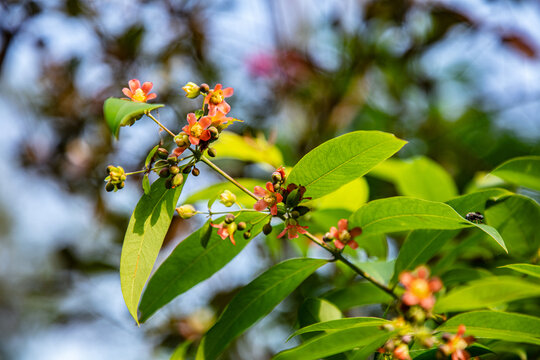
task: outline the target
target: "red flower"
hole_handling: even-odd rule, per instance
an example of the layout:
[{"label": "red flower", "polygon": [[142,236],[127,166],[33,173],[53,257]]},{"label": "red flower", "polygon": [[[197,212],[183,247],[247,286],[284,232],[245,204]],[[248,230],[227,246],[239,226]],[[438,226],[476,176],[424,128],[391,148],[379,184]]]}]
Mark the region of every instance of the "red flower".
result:
[{"label": "red flower", "polygon": [[123,88],[122,92],[133,101],[137,102],[141,102],[143,103],[148,101],[157,97],[156,93],[149,93],[153,86],[152,82],[144,82],[141,87],[140,81],[136,79],[133,79],[128,82],[130,88]]},{"label": "red flower", "polygon": [[227,114],[231,108],[229,104],[224,99],[233,95],[233,88],[228,88],[222,89],[222,84],[217,84],[213,90],[209,91],[204,100],[204,104],[208,104],[209,112],[210,116],[216,115],[217,111]]},{"label": "red flower", "polygon": [[215,115],[209,116],[205,116],[211,119],[211,125],[214,126],[219,129],[223,129],[227,127],[231,124],[236,121],[238,121],[242,122],[243,120],[236,119],[231,117],[227,117],[224,113],[218,111]]},{"label": "red flower", "polygon": [[277,204],[283,200],[283,196],[276,192],[272,183],[267,181],[266,186],[266,190],[259,186],[255,186],[254,191],[255,194],[262,197],[261,199],[257,201],[254,205],[254,209],[258,211],[262,211],[268,207],[269,207],[272,215],[277,215]]},{"label": "red flower", "polygon": [[338,228],[332,226],[329,233],[334,240],[335,246],[339,249],[343,249],[347,244],[353,249],[358,249],[358,243],[353,239],[362,233],[362,229],[358,227],[348,230],[348,220],[344,219],[338,220]]},{"label": "red flower", "polygon": [[289,239],[293,239],[298,238],[298,233],[303,234],[307,233],[306,232],[307,226],[300,226],[296,220],[292,219],[288,219],[286,222],[286,226],[284,230],[278,235],[278,239],[279,238],[283,237],[288,231],[288,237]]},{"label": "red flower", "polygon": [[233,235],[237,229],[237,224],[233,222],[234,223],[227,224],[223,222],[218,225],[216,224],[211,224],[212,227],[218,228],[217,234],[224,240],[228,237],[229,237],[232,244],[236,245]]},{"label": "red flower", "polygon": [[436,302],[433,293],[438,292],[442,287],[442,283],[438,277],[429,279],[429,269],[424,266],[420,266],[415,271],[416,275],[410,272],[402,272],[399,277],[399,281],[403,284],[406,290],[402,297],[402,302],[409,306],[419,305],[426,310],[431,310]]},{"label": "red flower", "polygon": [[470,354],[465,350],[469,345],[475,341],[474,337],[472,336],[463,337],[466,330],[466,326],[462,324],[458,326],[458,331],[456,335],[446,334],[443,335],[443,339],[445,339],[446,343],[440,346],[439,349],[445,356],[451,355],[451,360],[467,360],[470,358]]},{"label": "red flower", "polygon": [[195,113],[189,113],[187,116],[188,125],[184,126],[182,130],[187,134],[188,134],[190,143],[194,145],[198,145],[201,140],[205,141],[210,139],[211,135],[207,128],[211,125],[211,121],[209,117],[204,117],[197,121]]}]

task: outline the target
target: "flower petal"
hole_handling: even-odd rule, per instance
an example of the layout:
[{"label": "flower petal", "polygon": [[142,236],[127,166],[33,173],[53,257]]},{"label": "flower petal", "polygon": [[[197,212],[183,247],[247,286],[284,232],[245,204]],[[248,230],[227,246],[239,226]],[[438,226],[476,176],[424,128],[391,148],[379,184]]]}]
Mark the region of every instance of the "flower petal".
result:
[{"label": "flower petal", "polygon": [[142,91],[146,94],[148,94],[152,88],[153,87],[153,83],[151,82],[144,82],[141,87]]},{"label": "flower petal", "polygon": [[225,114],[227,114],[230,112],[231,108],[231,107],[224,99],[222,102],[217,105],[217,110]]},{"label": "flower petal", "polygon": [[429,280],[429,289],[433,292],[437,292],[441,290],[443,286],[442,282],[439,278],[435,277]]},{"label": "flower petal", "polygon": [[334,240],[334,244],[338,249],[342,249],[345,247],[345,243],[344,245],[340,240],[336,239]]},{"label": "flower petal", "polygon": [[266,184],[266,188],[268,191],[275,192],[273,184],[271,182],[267,182]]},{"label": "flower petal", "polygon": [[227,87],[229,88],[224,88],[222,91],[224,97],[229,97],[233,95],[234,91],[235,90],[231,87]]},{"label": "flower petal", "polygon": [[154,93],[151,93],[147,95],[146,100],[151,100],[156,98],[158,96]]},{"label": "flower petal", "polygon": [[[187,116],[187,120],[190,126],[191,126],[197,122],[196,115],[193,113],[188,113]],[[186,133],[189,133],[189,131],[186,131]]]},{"label": "flower petal", "polygon": [[257,211],[262,211],[266,209],[267,207],[267,206],[266,202],[262,199],[258,201],[254,204],[254,209]]},{"label": "flower petal", "polygon": [[140,88],[140,81],[137,79],[133,79],[128,82],[131,91],[134,92],[138,89]]},{"label": "flower petal", "polygon": [[270,209],[271,211],[271,215],[277,215],[277,205],[273,205]]},{"label": "flower petal", "polygon": [[287,228],[286,228],[276,237],[278,238],[282,238],[287,232]]},{"label": "flower petal", "polygon": [[341,232],[348,229],[348,220],[346,219],[340,219],[338,222],[338,228],[339,232]]},{"label": "flower petal", "polygon": [[403,304],[404,303],[409,306],[415,305],[419,303],[419,299],[413,294],[411,292],[407,291],[407,293],[406,291],[402,297]]},{"label": "flower petal", "polygon": [[265,190],[260,186],[255,186],[254,191],[255,194],[259,196],[265,196],[266,194],[266,190]]},{"label": "flower petal", "polygon": [[212,122],[212,121],[211,117],[207,116],[204,116],[206,117],[202,117],[199,121],[199,123],[205,130]]},{"label": "flower petal", "polygon": [[211,135],[209,131],[208,130],[204,130],[202,134],[201,134],[199,138],[200,138],[200,140],[206,141],[210,139],[211,137]]},{"label": "flower petal", "polygon": [[198,145],[200,141],[199,138],[197,138],[191,135],[189,135],[189,139],[191,143],[191,144],[196,145]]},{"label": "flower petal", "polygon": [[133,94],[128,88],[123,88],[122,90],[123,94],[130,98],[134,95]]},{"label": "flower petal", "polygon": [[428,268],[427,267],[422,265],[417,268],[416,271],[418,278],[424,279],[428,279],[430,273]]},{"label": "flower petal", "polygon": [[354,238],[362,234],[362,228],[358,227],[356,227],[349,231],[349,232],[352,238]]},{"label": "flower petal", "polygon": [[427,310],[428,310],[432,309],[435,303],[435,297],[433,296],[431,296],[420,300],[420,306]]},{"label": "flower petal", "polygon": [[358,248],[358,243],[356,241],[352,240],[351,239],[348,243],[349,246],[353,249],[354,249],[354,250]]},{"label": "flower petal", "polygon": [[294,226],[288,226],[288,238],[291,239],[295,239],[299,237],[297,231],[296,227]]},{"label": "flower petal", "polygon": [[414,279],[414,276],[409,272],[402,272],[399,276],[399,282],[407,288]]}]

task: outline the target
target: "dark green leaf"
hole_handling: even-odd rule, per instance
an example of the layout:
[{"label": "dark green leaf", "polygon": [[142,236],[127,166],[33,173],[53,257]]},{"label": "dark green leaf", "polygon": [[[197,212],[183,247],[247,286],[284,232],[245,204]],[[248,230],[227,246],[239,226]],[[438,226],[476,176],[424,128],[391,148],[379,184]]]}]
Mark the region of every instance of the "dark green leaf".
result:
[{"label": "dark green leaf", "polygon": [[231,301],[217,322],[208,332],[205,337],[204,353],[205,359],[215,359],[232,340],[252,325],[258,320],[266,315],[297,287],[303,281],[316,270],[328,261],[319,259],[298,258],[300,259],[291,259],[278,264],[268,270],[243,288],[239,292]]},{"label": "dark green leaf", "polygon": [[390,321],[381,318],[371,317],[355,317],[353,318],[347,318],[339,319],[316,323],[302,328],[293,333],[289,338],[290,339],[299,335],[311,332],[318,332],[322,331],[331,332],[349,329],[351,328],[371,326],[380,326]]},{"label": "dark green leaf", "polygon": [[[142,297],[139,308],[141,322],[146,321],[152,314],[179,295],[211,276],[223,267],[241,251],[249,241],[239,240],[233,246],[229,240],[223,240],[218,236],[217,232],[213,232],[206,248],[201,247],[200,234],[203,230],[199,229],[179,244],[152,276]],[[250,222],[259,220],[264,215],[257,213],[243,213],[237,217],[238,221]],[[255,225],[251,231],[252,238],[262,230],[262,222]],[[224,219],[223,217],[214,221],[218,223]]]},{"label": "dark green leaf", "polygon": [[473,281],[466,285],[452,290],[437,300],[434,310],[436,312],[446,312],[463,311],[489,307],[517,300],[522,299],[540,296],[540,285],[525,280],[517,277],[503,276],[497,277],[488,277]]},{"label": "dark green leaf", "polygon": [[540,318],[521,314],[490,311],[477,311],[460,314],[450,319],[438,328],[437,331],[441,331],[454,333],[457,332],[458,326],[462,324],[466,326],[466,335],[473,335],[477,338],[497,339],[505,341],[529,343],[531,344],[540,345]]},{"label": "dark green leaf", "polygon": [[200,232],[200,241],[202,248],[206,248],[212,234],[213,229],[209,220],[203,227]]},{"label": "dark green leaf", "polygon": [[404,146],[406,142],[397,138],[391,134],[375,131],[355,131],[330,140],[322,144],[303,157],[292,170],[286,182],[307,186],[306,197],[319,198],[334,191],[345,184],[362,176],[378,164],[391,156]]},{"label": "dark green leaf", "polygon": [[540,156],[526,156],[512,159],[500,165],[490,173],[503,179],[508,182],[540,191]]},{"label": "dark green leaf", "polygon": [[155,154],[157,150],[160,146],[159,144],[155,146],[154,146],[147,155],[147,156],[145,160],[145,168],[149,168],[150,165]]},{"label": "dark green leaf", "polygon": [[112,133],[116,137],[118,137],[119,128],[123,126],[130,126],[143,115],[147,112],[165,106],[162,104],[152,104],[136,102],[117,98],[108,98],[104,104],[104,113],[105,119]]},{"label": "dark green leaf", "polygon": [[127,228],[122,249],[120,265],[120,276],[122,292],[127,306],[134,319],[138,324],[137,308],[143,288],[149,276],[162,244],[164,238],[172,220],[176,204],[182,190],[182,186],[169,190],[165,189],[164,179],[159,179],[152,184],[150,193],[141,197],[134,211]]},{"label": "dark green leaf", "polygon": [[[429,349],[425,350],[423,349],[421,350],[411,350],[409,353],[411,357],[415,360],[429,360],[438,359],[437,355],[438,349]],[[471,357],[479,356],[491,353],[494,353],[490,349],[482,345],[478,344],[474,344],[466,348],[467,351]]]},{"label": "dark green leaf", "polygon": [[151,188],[149,180],[149,176],[148,174],[144,174],[142,181],[142,187],[145,195],[149,195],[151,190]]}]

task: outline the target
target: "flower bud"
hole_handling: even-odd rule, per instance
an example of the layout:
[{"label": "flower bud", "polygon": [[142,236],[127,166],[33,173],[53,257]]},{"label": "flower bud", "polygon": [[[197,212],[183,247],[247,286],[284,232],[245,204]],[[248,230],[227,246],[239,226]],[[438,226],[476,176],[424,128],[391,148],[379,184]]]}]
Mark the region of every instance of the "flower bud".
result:
[{"label": "flower bud", "polygon": [[227,207],[229,207],[233,205],[236,201],[237,200],[235,194],[234,194],[228,190],[225,190],[224,192],[220,194],[220,202]]},{"label": "flower bud", "polygon": [[177,208],[176,209],[177,212],[182,219],[188,219],[194,216],[197,212],[195,208],[191,205],[189,204],[185,204],[187,205],[183,205]]},{"label": "flower bud", "polygon": [[190,146],[189,145],[189,137],[186,133],[182,132],[180,133],[174,137],[174,140],[178,147],[182,148]]},{"label": "flower bud", "polygon": [[169,168],[164,168],[159,171],[159,177],[165,178],[169,176],[170,174]]},{"label": "flower bud", "polygon": [[238,230],[242,231],[246,229],[247,225],[246,223],[242,221],[243,222],[239,222],[238,225]]},{"label": "flower bud", "polygon": [[210,131],[211,139],[217,139],[219,136],[219,130],[214,126],[210,126],[208,129],[209,133]]},{"label": "flower bud", "polygon": [[165,160],[157,160],[159,161],[155,162],[154,167],[158,168],[166,166],[168,166],[168,162]]},{"label": "flower bud", "polygon": [[108,165],[106,170],[108,175],[109,174],[112,173],[110,172],[116,169],[113,165]]},{"label": "flower bud", "polygon": [[286,200],[286,204],[289,208],[297,206],[300,201],[301,197],[301,193],[300,193],[298,188],[296,188],[289,193]]},{"label": "flower bud", "polygon": [[199,169],[198,169],[195,167],[194,166],[191,172],[193,176],[199,176],[200,172]]},{"label": "flower bud", "polygon": [[156,152],[159,158],[163,159],[167,159],[167,158],[169,154],[168,150],[164,148],[158,148]]},{"label": "flower bud", "polygon": [[265,235],[269,235],[272,231],[272,227],[270,223],[268,223],[264,225],[262,230]]},{"label": "flower bud", "polygon": [[199,96],[200,92],[200,87],[194,83],[193,82],[189,82],[184,86],[182,88],[186,93],[186,97],[192,99],[193,99]]},{"label": "flower bud", "polygon": [[173,175],[175,175],[179,173],[180,172],[180,168],[176,165],[174,165],[169,168],[169,172]]},{"label": "flower bud", "polygon": [[243,234],[244,239],[248,240],[251,236],[251,232],[249,231],[245,231]]},{"label": "flower bud", "polygon": [[123,181],[117,184],[116,185],[117,189],[121,189],[124,188],[125,184]]},{"label": "flower bud", "polygon": [[208,84],[204,83],[200,85],[200,91],[206,93],[208,93],[210,89]]},{"label": "flower bud", "polygon": [[327,232],[323,237],[323,241],[326,242],[330,242],[334,240],[334,238],[330,232]]},{"label": "flower bud", "polygon": [[226,227],[229,234],[234,234],[236,232],[237,228],[237,224],[233,222],[229,224]]},{"label": "flower bud", "polygon": [[106,187],[105,185],[105,189],[107,192],[111,192],[115,189],[115,185],[110,182],[107,182]]},{"label": "flower bud", "polygon": [[272,175],[272,180],[274,184],[281,183],[283,179],[282,178],[281,173],[276,171]]},{"label": "flower bud", "polygon": [[207,152],[210,157],[215,157],[217,154],[217,150],[216,152],[215,148],[209,148]]},{"label": "flower bud", "polygon": [[178,157],[174,155],[170,155],[167,159],[168,163],[172,165],[176,165],[178,162]]},{"label": "flower bud", "polygon": [[300,218],[300,214],[299,211],[293,210],[291,213],[292,218],[297,219],[299,216]]},{"label": "flower bud", "polygon": [[172,179],[172,188],[174,188],[181,185],[182,184],[184,179],[182,174],[178,174],[178,172]]},{"label": "flower bud", "polygon": [[228,214],[225,216],[225,220],[224,220],[226,224],[230,224],[234,222],[235,218],[236,217],[232,214]]},{"label": "flower bud", "polygon": [[192,167],[190,166],[186,166],[182,169],[182,173],[186,174],[190,173]]}]

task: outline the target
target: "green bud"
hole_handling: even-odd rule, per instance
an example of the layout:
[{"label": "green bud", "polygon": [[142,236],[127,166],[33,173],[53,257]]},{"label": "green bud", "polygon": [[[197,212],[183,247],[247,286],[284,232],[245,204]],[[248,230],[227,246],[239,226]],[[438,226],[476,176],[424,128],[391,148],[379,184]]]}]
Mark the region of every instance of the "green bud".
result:
[{"label": "green bud", "polygon": [[167,158],[169,154],[168,150],[164,148],[158,148],[156,152],[159,158],[163,159],[167,159]]},{"label": "green bud", "polygon": [[237,224],[233,222],[227,225],[227,229],[229,233],[230,234],[234,234],[236,232],[237,228]]},{"label": "green bud", "polygon": [[110,172],[116,169],[113,165],[108,165],[106,170],[108,175],[109,174],[112,173]]},{"label": "green bud", "polygon": [[179,173],[180,172],[180,168],[176,165],[174,165],[169,168],[169,172],[173,175],[175,175]]},{"label": "green bud", "polygon": [[207,152],[210,157],[215,157],[217,154],[217,150],[216,152],[215,148],[209,148]]},{"label": "green bud", "polygon": [[282,177],[280,173],[278,172],[274,172],[272,175],[272,180],[274,184],[281,183],[282,181]]},{"label": "green bud", "polygon": [[117,184],[116,185],[117,189],[121,189],[124,188],[125,184],[123,181]]},{"label": "green bud", "polygon": [[192,99],[193,99],[199,96],[200,94],[200,87],[194,83],[193,82],[189,82],[184,86],[182,88],[186,93],[186,97]]},{"label": "green bud", "polygon": [[168,163],[172,165],[176,165],[178,162],[178,157],[174,155],[170,155],[167,159]]},{"label": "green bud", "polygon": [[327,232],[323,237],[323,241],[326,242],[330,242],[334,240],[334,238],[330,232]]},{"label": "green bud", "polygon": [[183,133],[180,133],[174,137],[174,140],[178,147],[184,148],[185,147],[189,146],[189,137],[186,133],[182,132]]},{"label": "green bud", "polygon": [[195,167],[193,167],[192,171],[192,175],[195,176],[199,176],[200,172],[199,169],[198,169]]},{"label": "green bud", "polygon": [[169,165],[167,160],[157,160],[159,161],[155,162],[154,167],[158,168],[160,167],[167,166]]},{"label": "green bud", "polygon": [[170,174],[170,172],[168,168],[164,168],[159,171],[159,176],[163,178],[165,178],[169,176]]},{"label": "green bud", "polygon": [[238,225],[238,230],[242,231],[246,229],[247,225],[246,223],[242,221],[243,222],[239,222]]},{"label": "green bud", "polygon": [[105,185],[105,189],[107,192],[111,192],[115,189],[115,185],[110,182],[107,182],[106,187]]},{"label": "green bud", "polygon": [[298,187],[288,194],[286,202],[287,207],[291,208],[297,206],[300,200],[301,196]]},{"label": "green bud", "polygon": [[210,89],[208,84],[204,83],[199,86],[201,92],[208,93]]},{"label": "green bud", "polygon": [[226,190],[221,194],[220,195],[220,202],[227,207],[229,207],[233,205],[236,201],[237,200],[235,194],[234,194],[228,190]]},{"label": "green bud", "polygon": [[230,224],[234,222],[235,218],[236,217],[232,214],[228,214],[225,216],[225,220],[224,220],[226,224]]},{"label": "green bud", "polygon": [[263,232],[265,235],[269,235],[272,231],[272,227],[270,223],[268,223],[263,226]]},{"label": "green bud", "polygon": [[182,174],[176,174],[172,179],[172,188],[174,188],[181,185],[182,184],[184,179]]},{"label": "green bud", "polygon": [[297,219],[299,216],[300,218],[300,213],[297,211],[295,210],[291,212],[291,214],[292,218]]},{"label": "green bud", "polygon": [[245,231],[243,234],[244,239],[248,240],[251,236],[251,232],[249,231]]},{"label": "green bud", "polygon": [[177,212],[182,219],[188,219],[194,216],[197,212],[195,208],[191,205],[189,204],[185,204],[187,205],[183,205],[177,208],[176,209]]},{"label": "green bud", "polygon": [[208,129],[210,133],[212,139],[217,139],[219,136],[219,130],[214,126],[210,126]]}]

